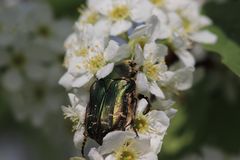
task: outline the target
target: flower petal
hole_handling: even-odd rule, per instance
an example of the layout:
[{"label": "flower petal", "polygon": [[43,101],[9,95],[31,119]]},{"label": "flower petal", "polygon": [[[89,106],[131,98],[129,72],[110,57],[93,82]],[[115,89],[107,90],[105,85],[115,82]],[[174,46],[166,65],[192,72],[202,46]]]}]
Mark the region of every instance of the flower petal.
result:
[{"label": "flower petal", "polygon": [[109,75],[112,71],[114,67],[114,63],[109,63],[111,64],[108,64],[100,69],[96,74],[96,77],[99,79],[104,78]]},{"label": "flower petal", "polygon": [[158,98],[153,102],[151,103],[153,111],[154,110],[159,110],[164,111],[168,109],[174,105],[175,103],[176,102],[171,99],[163,100]]},{"label": "flower petal", "polygon": [[136,136],[135,133],[131,132],[123,131],[114,131],[109,133],[104,137],[103,141],[103,145],[100,147],[99,148],[99,152],[103,155],[108,154],[106,153],[110,153],[114,151],[120,147],[118,146],[121,146],[124,142],[126,139],[130,138],[134,138]]},{"label": "flower petal", "polygon": [[168,117],[165,112],[154,110],[148,113],[148,117],[150,117],[150,122],[151,128],[153,128],[155,133],[159,135],[164,135],[170,123],[170,121]]},{"label": "flower petal", "polygon": [[153,152],[154,150],[154,153],[158,154],[160,152],[162,145],[163,141],[162,143],[162,137],[157,135],[153,135],[155,136],[152,136],[151,141],[151,147]]},{"label": "flower petal", "polygon": [[150,91],[151,93],[159,98],[164,99],[165,97],[164,93],[163,92],[159,87],[156,82],[152,82],[150,85]]},{"label": "flower petal", "polygon": [[84,58],[80,57],[79,58],[73,57],[75,58],[71,58],[70,57],[69,62],[68,72],[74,76],[78,76],[82,74],[86,73],[86,70],[83,65],[82,65],[85,60]]},{"label": "flower petal", "polygon": [[111,29],[110,33],[112,36],[116,36],[126,31],[131,28],[132,24],[131,22],[124,20],[120,20],[122,21],[118,21],[113,24]]},{"label": "flower petal", "polygon": [[215,44],[217,41],[217,36],[214,34],[206,30],[202,31],[200,31],[195,33],[190,36],[190,38],[194,41],[201,43],[211,44]]},{"label": "flower petal", "polygon": [[72,85],[74,78],[72,75],[67,72],[60,78],[60,79],[58,83],[67,89],[67,90],[72,88]]},{"label": "flower petal", "polygon": [[143,93],[148,91],[149,87],[148,81],[146,75],[144,73],[140,72],[137,74],[136,80],[136,84],[138,92]]},{"label": "flower petal", "polygon": [[106,60],[113,62],[118,62],[128,57],[129,55],[129,50],[130,50],[128,45],[126,44],[124,44],[122,45],[116,49],[116,47],[115,45],[115,50],[112,46],[113,50],[110,50],[110,48],[107,52],[109,53],[106,53]]},{"label": "flower petal", "polygon": [[118,43],[112,40],[111,39],[106,49],[105,48],[104,57],[107,61],[111,61],[115,57],[117,52],[119,48],[119,47]]},{"label": "flower petal", "polygon": [[72,106],[76,106],[78,104],[79,100],[79,99],[75,94],[71,93],[68,94],[68,95],[70,102]]},{"label": "flower petal", "polygon": [[89,82],[93,76],[93,74],[89,73],[87,73],[77,78],[73,81],[72,86],[73,87],[79,88],[83,86]]},{"label": "flower petal", "polygon": [[142,99],[138,102],[136,113],[143,113],[147,107],[148,103],[146,99],[144,98]]},{"label": "flower petal", "polygon": [[73,142],[74,140],[74,144],[76,148],[81,149],[82,147],[83,142],[84,138],[84,133],[83,135],[84,131],[84,129],[82,126],[80,129],[75,132]]},{"label": "flower petal", "polygon": [[89,160],[104,160],[102,156],[96,149],[97,148],[92,148],[88,154]]},{"label": "flower petal", "polygon": [[139,66],[143,65],[144,59],[143,53],[142,49],[140,45],[136,45],[135,50],[135,60],[134,60],[136,64],[141,65]]},{"label": "flower petal", "polygon": [[193,67],[195,64],[195,60],[192,54],[186,50],[182,49],[178,50],[176,50],[175,53],[184,64],[186,67]]},{"label": "flower petal", "polygon": [[112,154],[108,155],[105,159],[106,160],[116,160],[115,156]]},{"label": "flower petal", "polygon": [[150,58],[154,60],[156,60],[167,55],[168,51],[168,48],[164,45],[161,44],[157,44],[153,42],[154,43],[149,43],[145,45],[144,50],[144,58],[146,59]]},{"label": "flower petal", "polygon": [[176,115],[177,111],[176,109],[172,108],[169,109],[165,111],[165,112],[170,119],[174,117]]},{"label": "flower petal", "polygon": [[144,136],[140,135],[138,139],[134,138],[133,140],[133,144],[132,142],[131,147],[133,148],[138,152],[143,155],[144,154],[145,154],[151,151],[151,144],[150,140],[151,140],[149,136]]},{"label": "flower petal", "polygon": [[158,160],[158,158],[156,154],[152,152],[145,154],[140,157],[139,160]]},{"label": "flower petal", "polygon": [[171,80],[174,85],[176,89],[181,90],[185,90],[189,89],[192,85],[193,81],[193,71],[194,71],[192,67],[188,67],[186,68],[185,68],[177,70],[175,74],[172,78],[172,80]]},{"label": "flower petal", "polygon": [[138,0],[131,0],[130,3],[132,2],[131,6],[132,5],[133,5],[132,7],[131,14],[130,16],[132,20],[138,23],[141,23],[147,20],[152,14],[152,8],[153,8],[149,2],[148,1]]}]

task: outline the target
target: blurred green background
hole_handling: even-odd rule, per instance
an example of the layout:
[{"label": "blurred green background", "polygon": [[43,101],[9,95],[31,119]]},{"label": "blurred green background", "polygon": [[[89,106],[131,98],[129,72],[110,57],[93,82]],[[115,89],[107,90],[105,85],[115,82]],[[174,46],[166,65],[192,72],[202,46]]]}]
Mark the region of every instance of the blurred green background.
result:
[{"label": "blurred green background", "polygon": [[[197,68],[194,85],[189,91],[182,93],[177,106],[178,112],[175,118],[172,119],[172,123],[165,138],[159,159],[164,160],[178,160],[186,158],[190,155],[209,154],[214,156],[210,159],[215,160],[214,155],[221,155],[223,159],[227,157],[235,157],[236,160],[240,159],[240,123],[240,82],[238,77],[222,64],[219,56],[209,52],[206,58],[197,64]],[[0,84],[0,160],[64,160],[76,155],[78,151],[75,151],[72,140],[71,125],[68,121],[64,121],[60,106],[56,106],[57,108],[49,115],[45,118],[45,122],[41,125],[34,125],[29,117],[23,120],[19,120],[14,113],[11,101],[16,101],[14,95],[10,93]],[[224,0],[226,1],[209,0],[204,6],[203,13],[210,17],[216,25],[220,27],[228,37],[240,45],[240,0]],[[84,0],[45,0],[52,8],[54,15],[54,19],[59,20],[66,17],[72,24],[79,16],[77,9],[84,4]],[[56,92],[62,93],[64,98],[68,98],[66,92],[60,86]],[[62,62],[64,50],[60,51],[58,63]],[[210,147],[218,151],[217,153],[208,148],[206,153],[204,149]],[[70,103],[63,98],[62,105]],[[69,33],[67,35],[71,33],[72,28],[70,24]],[[0,71],[5,72],[6,68],[2,68]],[[63,44],[64,40],[58,43]],[[28,88],[27,84],[24,89]],[[61,77],[60,73],[57,77]],[[189,157],[193,160],[197,159]],[[2,80],[2,73],[0,75]]]}]

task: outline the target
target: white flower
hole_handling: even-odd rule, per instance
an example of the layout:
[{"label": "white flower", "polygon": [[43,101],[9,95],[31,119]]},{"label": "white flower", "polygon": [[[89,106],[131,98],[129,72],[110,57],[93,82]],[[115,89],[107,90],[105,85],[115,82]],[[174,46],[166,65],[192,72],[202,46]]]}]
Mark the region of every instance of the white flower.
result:
[{"label": "white flower", "polygon": [[75,25],[76,30],[81,30],[82,27],[86,27],[87,25],[87,29],[89,26],[93,26],[91,27],[92,29],[91,34],[95,36],[96,37],[105,37],[109,36],[110,32],[110,29],[111,23],[107,20],[103,18],[98,18],[101,16],[96,12],[98,11],[85,10],[81,16],[79,20],[79,21],[76,22]]},{"label": "white flower", "polygon": [[[93,160],[152,160],[157,159],[157,154],[160,152],[163,140],[170,123],[170,119],[176,114],[177,110],[173,108],[176,95],[181,91],[188,89],[192,86],[195,61],[196,61],[192,53],[193,44],[198,43],[216,43],[216,36],[202,28],[211,24],[211,22],[207,17],[200,15],[201,4],[192,0],[88,0],[86,9],[80,11],[82,15],[75,24],[75,32],[69,36],[65,43],[66,53],[64,65],[68,70],[58,82],[69,90],[73,91],[75,95],[70,94],[71,106],[63,109],[65,117],[70,118],[74,123],[75,134],[74,139],[75,146],[81,150],[84,139],[84,117],[86,111],[86,107],[89,102],[89,87],[97,80],[104,78],[114,79],[116,77],[120,78],[127,77],[124,73],[132,73],[130,69],[136,70],[136,75],[130,78],[135,79],[137,96],[139,92],[150,99],[142,99],[137,102],[137,107],[133,121],[133,126],[127,126],[125,131],[111,131],[104,137],[102,145],[94,144],[87,146],[84,152],[88,159]],[[126,68],[125,64],[130,61],[134,63],[134,68]],[[169,59],[175,55],[178,57],[179,61],[173,63]],[[151,104],[150,112],[146,107]],[[134,129],[138,132],[139,138],[134,131]],[[4,64],[1,60],[0,64]]]},{"label": "white flower", "polygon": [[88,1],[87,0],[87,4],[88,8],[84,9],[80,9],[79,11],[81,15],[79,18],[78,22],[79,20],[79,24],[80,23],[84,25],[85,24],[90,24],[94,25],[99,22],[99,21],[101,17],[101,16],[96,9],[96,4],[94,4],[94,1],[90,1],[92,0]]},{"label": "white flower", "polygon": [[[151,15],[151,7],[147,1],[145,0],[104,0],[100,1],[96,0],[90,0],[90,3],[95,5],[96,10],[104,16],[111,24],[110,34],[114,36],[120,34],[129,30],[132,26],[132,21],[139,23],[142,22],[146,21]],[[144,9],[144,12],[141,11]]]},{"label": "white flower", "polygon": [[65,107],[63,105],[62,109],[64,113],[64,117],[67,118],[68,118],[72,121],[73,125],[73,130],[81,130],[80,128],[83,126],[84,122],[86,107],[87,104],[83,101],[78,98],[78,97],[73,94],[71,94],[70,92],[69,97],[71,104],[71,106]]},{"label": "white flower", "polygon": [[178,31],[178,33],[182,35],[180,36],[185,36],[189,39],[196,42],[203,43],[208,43],[212,44],[216,43],[217,38],[214,34],[208,31],[204,30],[201,29],[211,24],[211,20],[208,17],[200,15],[200,10],[199,5],[197,2],[191,1],[192,2],[188,2],[180,7],[178,7],[177,12],[172,12],[169,14],[170,22],[171,20],[170,26],[173,30]]},{"label": "white flower", "polygon": [[173,108],[172,108],[175,103],[175,100],[174,102],[171,98],[166,100],[157,99],[151,102],[151,109],[154,110],[162,111],[166,113],[166,114],[170,119],[174,117],[177,112],[177,110]]},{"label": "white flower", "polygon": [[[98,36],[97,38],[95,35],[94,29],[92,25],[88,24],[89,25],[80,26],[76,25],[76,31],[69,36],[65,42],[64,47],[65,45],[66,51],[66,55],[68,59],[66,59],[67,63],[68,65],[70,58],[81,57],[86,57],[90,51],[90,49],[92,41],[97,41]],[[66,66],[68,66],[67,64]]]},{"label": "white flower", "polygon": [[99,149],[94,149],[94,148],[90,151],[88,156],[89,156],[91,160],[120,160],[124,159],[137,160],[157,160],[157,155],[153,152],[151,150],[150,144],[150,140],[147,138],[140,138],[142,137],[136,138],[136,137],[135,133],[126,131],[113,131],[106,135],[103,140],[103,145],[98,148]]},{"label": "white flower", "polygon": [[182,91],[185,90],[189,89],[192,86],[193,82],[193,76],[194,68],[192,67],[184,67],[186,68],[182,68],[175,71],[170,71],[166,72],[165,77],[166,77],[165,82],[161,83],[166,87],[169,87],[173,89]]},{"label": "white flower", "polygon": [[110,32],[111,24],[111,22],[110,22],[100,14],[97,10],[97,6],[95,1],[90,1],[92,0],[88,1],[87,0],[87,4],[88,8],[82,9],[80,9],[80,15],[81,15],[75,25],[77,27],[75,28],[80,28],[83,26],[91,24],[93,27],[94,34],[98,36],[109,36]]},{"label": "white flower", "polygon": [[[112,72],[114,65],[114,63],[128,57],[129,54],[128,47],[129,46],[125,45],[119,46],[117,42],[111,40],[107,46],[105,48],[104,40],[98,40],[100,41],[96,41],[92,42],[88,53],[86,57],[79,57],[77,58],[73,57],[73,58],[69,60],[71,61],[69,66],[68,73],[63,76],[59,82],[60,84],[64,84],[64,86],[67,86],[72,85],[72,87],[76,87],[79,88],[88,83],[95,76],[99,79],[103,78],[107,76]],[[70,75],[68,74],[74,75],[72,79]],[[70,78],[65,78],[68,77]]]},{"label": "white flower", "polygon": [[164,59],[167,53],[167,48],[166,46],[154,43],[149,43],[144,46],[143,51],[139,45],[138,45],[135,52],[137,59],[137,64],[142,67],[142,71],[138,72],[136,82],[139,92],[147,92],[149,91],[156,96],[160,98],[165,98],[164,94],[157,84],[157,82],[162,81],[164,78],[164,74],[167,70],[167,67],[165,63],[165,59]]},{"label": "white flower", "polygon": [[[155,40],[160,39],[164,39],[168,37],[169,35],[168,30],[166,30],[166,27],[162,21],[161,22],[159,17],[158,17],[155,15],[154,15],[147,19],[146,23],[143,24],[136,27],[132,33],[131,33],[129,37],[131,41],[142,42],[146,43],[149,42],[155,42]],[[159,16],[161,17],[161,20],[164,19],[165,15],[162,11],[161,13],[159,13]],[[162,14],[161,16],[160,15],[161,14]]]},{"label": "white flower", "polygon": [[170,122],[168,116],[162,111],[153,110],[144,115],[142,111],[143,111],[143,109],[147,107],[147,104],[145,99],[142,99],[138,104],[137,112],[136,117],[134,122],[134,126],[141,137],[141,136],[150,137],[151,139],[151,147],[153,151],[157,154],[159,153],[161,148],[162,142],[163,139]]},{"label": "white flower", "polygon": [[84,136],[84,129],[85,131],[84,127],[79,127],[81,128],[78,128],[74,134],[73,142],[74,142],[75,147],[79,149],[80,151],[82,148],[83,142],[85,137]]}]

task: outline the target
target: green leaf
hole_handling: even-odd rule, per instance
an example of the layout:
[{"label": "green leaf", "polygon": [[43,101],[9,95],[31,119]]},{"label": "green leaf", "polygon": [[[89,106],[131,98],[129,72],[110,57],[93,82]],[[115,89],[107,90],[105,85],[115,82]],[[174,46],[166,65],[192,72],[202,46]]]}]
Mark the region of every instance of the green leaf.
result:
[{"label": "green leaf", "polygon": [[206,50],[214,52],[219,54],[222,58],[222,62],[230,69],[236,74],[240,77],[240,46],[236,45],[238,44],[236,43],[227,37],[221,30],[221,29],[216,26],[212,26],[208,28],[210,29],[209,30],[218,36],[218,40],[216,44],[212,45],[204,45],[204,47]]}]

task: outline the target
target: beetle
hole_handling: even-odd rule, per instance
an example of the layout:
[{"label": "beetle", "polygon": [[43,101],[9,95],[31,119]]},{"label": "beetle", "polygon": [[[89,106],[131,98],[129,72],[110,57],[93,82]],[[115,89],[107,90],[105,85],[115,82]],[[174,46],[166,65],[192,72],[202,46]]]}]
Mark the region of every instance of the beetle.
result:
[{"label": "beetle", "polygon": [[[108,133],[115,130],[125,130],[127,126],[132,126],[132,127],[138,137],[136,129],[134,127],[135,114],[137,106],[137,100],[136,89],[135,76],[137,72],[134,68],[136,64],[131,61],[128,63],[129,69],[126,77],[116,78],[112,79],[108,78],[101,79],[94,82],[90,88],[90,99],[86,109],[84,125],[85,129],[84,136],[84,141],[82,147],[82,155],[84,155],[84,149],[87,137],[94,139],[97,143],[101,145],[103,140],[104,136]],[[145,98],[143,95],[141,98]]]}]

